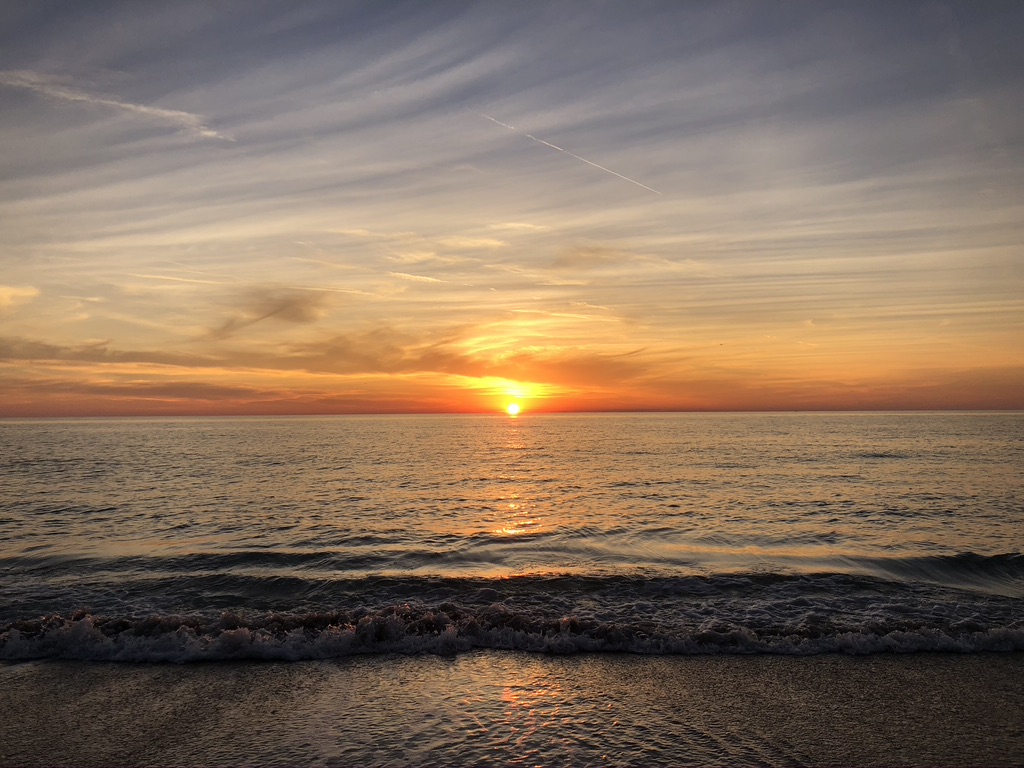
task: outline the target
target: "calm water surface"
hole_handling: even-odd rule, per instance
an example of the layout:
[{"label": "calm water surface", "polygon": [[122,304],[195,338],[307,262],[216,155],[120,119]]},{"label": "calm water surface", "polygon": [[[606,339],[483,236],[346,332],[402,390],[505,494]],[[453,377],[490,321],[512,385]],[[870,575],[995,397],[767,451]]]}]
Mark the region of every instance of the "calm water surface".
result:
[{"label": "calm water surface", "polygon": [[458,652],[475,646],[552,651],[629,650],[649,653],[1024,649],[1024,414],[611,414],[542,416],[414,416],[13,421],[0,423],[0,658],[61,656],[144,660],[247,657],[306,658],[384,651]]}]

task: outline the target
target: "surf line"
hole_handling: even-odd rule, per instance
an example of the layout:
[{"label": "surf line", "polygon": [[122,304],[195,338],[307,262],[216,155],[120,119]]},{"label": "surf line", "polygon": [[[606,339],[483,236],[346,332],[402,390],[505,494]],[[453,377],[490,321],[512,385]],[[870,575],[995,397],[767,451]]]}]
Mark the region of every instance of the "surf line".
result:
[{"label": "surf line", "polygon": [[528,139],[568,155],[576,159],[646,190],[662,195],[663,193],[644,184],[584,158],[556,145],[546,141],[486,114],[478,112],[473,113]]}]

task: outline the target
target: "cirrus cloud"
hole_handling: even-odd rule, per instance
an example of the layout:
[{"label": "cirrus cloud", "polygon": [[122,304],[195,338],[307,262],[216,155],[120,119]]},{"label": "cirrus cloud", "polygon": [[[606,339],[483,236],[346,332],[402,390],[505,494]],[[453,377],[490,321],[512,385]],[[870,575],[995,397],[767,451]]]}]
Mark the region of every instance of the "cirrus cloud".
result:
[{"label": "cirrus cloud", "polygon": [[27,303],[39,296],[39,290],[32,286],[16,286],[0,285],[0,313],[8,312],[23,304]]},{"label": "cirrus cloud", "polygon": [[84,103],[118,110],[178,126],[182,130],[200,138],[234,141],[231,136],[217,131],[207,126],[202,116],[183,111],[127,102],[112,98],[90,93],[67,83],[61,78],[37,72],[21,70],[0,71],[0,86],[24,88],[55,100]]}]

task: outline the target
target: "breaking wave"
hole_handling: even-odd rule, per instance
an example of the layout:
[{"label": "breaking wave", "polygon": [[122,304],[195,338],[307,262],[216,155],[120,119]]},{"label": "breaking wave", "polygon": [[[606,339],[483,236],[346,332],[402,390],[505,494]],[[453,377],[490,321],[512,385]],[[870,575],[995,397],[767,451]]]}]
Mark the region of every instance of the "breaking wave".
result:
[{"label": "breaking wave", "polygon": [[[918,583],[910,584],[865,575],[750,573],[746,574],[652,578],[552,576],[502,578],[376,577],[349,580],[330,596],[319,590],[320,605],[308,601],[302,610],[259,610],[253,602],[245,609],[145,613],[85,610],[14,620],[0,626],[0,660],[50,658],[137,662],[182,662],[249,659],[290,660],[337,658],[358,654],[454,654],[483,648],[549,653],[624,652],[647,654],[813,654],[828,653],[1024,651],[1024,613],[1019,598]],[[1017,569],[1019,555],[1003,562]]]}]

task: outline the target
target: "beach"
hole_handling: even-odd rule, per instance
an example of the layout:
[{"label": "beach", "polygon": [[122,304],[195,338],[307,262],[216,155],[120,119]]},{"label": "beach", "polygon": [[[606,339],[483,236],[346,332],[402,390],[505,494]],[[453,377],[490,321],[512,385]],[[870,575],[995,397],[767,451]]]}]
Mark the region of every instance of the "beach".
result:
[{"label": "beach", "polygon": [[512,2],[0,2],[0,758],[0,768],[258,766],[978,766],[1024,765],[1024,0]]},{"label": "beach", "polygon": [[5,496],[0,506],[0,660],[0,766],[412,766],[439,765],[1004,766],[1024,764],[1024,541],[1020,538],[1020,414],[613,414],[583,416],[276,419],[31,420],[3,423]]},{"label": "beach", "polygon": [[5,713],[0,764],[29,766],[368,765],[878,765],[1019,765],[1024,759],[1024,653],[781,656],[642,656],[623,654],[550,655],[481,651],[453,656],[364,656],[317,662],[154,665],[37,661],[0,666],[0,708]]}]

